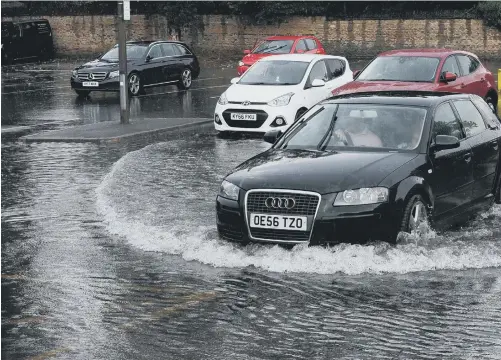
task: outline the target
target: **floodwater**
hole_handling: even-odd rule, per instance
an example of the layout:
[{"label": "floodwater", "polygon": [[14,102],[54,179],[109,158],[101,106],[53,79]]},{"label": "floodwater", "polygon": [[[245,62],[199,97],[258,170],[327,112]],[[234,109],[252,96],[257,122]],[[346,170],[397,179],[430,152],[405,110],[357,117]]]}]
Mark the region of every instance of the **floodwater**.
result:
[{"label": "floodwater", "polygon": [[[298,246],[289,251],[275,246],[253,245],[244,248],[218,240],[215,231],[215,195],[222,177],[235,165],[269,147],[258,138],[218,139],[210,126],[174,134],[155,144],[127,143],[105,147],[93,144],[24,144],[13,134],[2,137],[2,356],[8,359],[276,359],[501,359],[501,206],[495,206],[460,229],[437,234],[431,229],[422,237],[412,237],[395,248],[381,242],[364,246],[342,245],[327,249]],[[53,78],[50,87],[41,79],[29,85],[21,80],[33,69],[18,67],[2,74],[2,126],[26,126],[32,132],[114,118],[119,98],[113,94],[99,94],[81,102],[70,91],[64,65],[38,68]],[[141,98],[134,119],[164,116],[210,117],[217,98],[234,73],[230,70],[208,70],[188,93],[180,93],[174,88],[160,88]],[[84,111],[85,105],[97,110]]]}]

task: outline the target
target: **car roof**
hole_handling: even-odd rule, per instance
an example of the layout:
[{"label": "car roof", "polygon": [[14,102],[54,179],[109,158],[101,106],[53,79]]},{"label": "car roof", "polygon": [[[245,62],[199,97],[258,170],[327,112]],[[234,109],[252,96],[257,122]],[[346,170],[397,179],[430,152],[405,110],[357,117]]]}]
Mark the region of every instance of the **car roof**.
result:
[{"label": "car roof", "polygon": [[259,60],[260,62],[265,61],[277,61],[282,60],[291,61],[310,62],[316,59],[330,59],[328,58],[346,60],[344,57],[330,55],[312,54],[281,54],[279,55],[275,55],[266,57]]},{"label": "car roof", "polygon": [[148,45],[156,43],[173,43],[185,45],[185,43],[180,41],[166,40],[138,40],[136,41],[127,41],[127,44],[146,45]]},{"label": "car roof", "polygon": [[436,49],[432,48],[419,48],[415,49],[400,49],[392,50],[380,53],[377,57],[390,56],[426,56],[439,57],[443,58],[453,54],[460,53],[471,55],[475,56],[475,55],[466,51],[443,48]]},{"label": "car roof", "polygon": [[295,40],[303,38],[315,38],[314,36],[310,35],[288,35],[286,36],[270,36],[265,38],[265,40]]},{"label": "car roof", "polygon": [[378,103],[385,104],[408,105],[431,107],[448,100],[466,99],[470,99],[469,95],[464,93],[442,92],[420,91],[372,91],[368,92],[364,92],[338,95],[328,98],[321,103]]}]

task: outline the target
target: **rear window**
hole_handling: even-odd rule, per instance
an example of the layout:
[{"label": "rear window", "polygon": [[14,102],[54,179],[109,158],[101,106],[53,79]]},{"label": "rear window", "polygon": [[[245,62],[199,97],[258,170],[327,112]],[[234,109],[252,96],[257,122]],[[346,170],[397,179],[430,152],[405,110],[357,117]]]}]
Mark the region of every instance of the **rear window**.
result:
[{"label": "rear window", "polygon": [[372,61],[360,74],[357,79],[363,81],[395,81],[418,82],[433,82],[440,60],[439,58],[414,56],[381,56]]}]

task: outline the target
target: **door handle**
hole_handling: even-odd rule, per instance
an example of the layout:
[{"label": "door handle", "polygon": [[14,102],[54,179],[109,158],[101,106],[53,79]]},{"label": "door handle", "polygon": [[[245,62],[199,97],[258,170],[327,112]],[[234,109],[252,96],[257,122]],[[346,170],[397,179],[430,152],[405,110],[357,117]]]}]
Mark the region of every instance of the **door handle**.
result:
[{"label": "door handle", "polygon": [[465,88],[466,86],[463,82],[461,85],[461,88]]},{"label": "door handle", "polygon": [[465,154],[463,158],[466,163],[469,163],[471,160],[471,154]]}]

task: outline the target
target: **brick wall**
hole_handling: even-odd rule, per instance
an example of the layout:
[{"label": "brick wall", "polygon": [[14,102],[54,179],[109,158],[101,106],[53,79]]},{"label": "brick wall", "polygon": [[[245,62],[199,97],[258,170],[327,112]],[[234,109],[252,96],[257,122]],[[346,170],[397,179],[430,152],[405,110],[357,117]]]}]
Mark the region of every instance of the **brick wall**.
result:
[{"label": "brick wall", "polygon": [[[327,20],[323,17],[293,17],[281,25],[256,26],[248,24],[243,18],[214,15],[195,17],[193,21],[181,34],[181,40],[185,41],[203,56],[222,59],[240,57],[244,49],[251,48],[257,39],[270,35],[289,34],[313,34],[321,40],[329,53],[340,54],[353,58],[371,57],[383,50],[405,47],[447,47],[471,51],[486,59],[501,59],[501,31],[485,26],[481,20],[454,19],[450,20]],[[117,29],[114,16],[47,16],[53,28],[57,54],[66,56],[95,54],[106,50],[116,43]],[[128,39],[166,39],[171,35],[166,18],[159,15],[151,16],[137,15],[132,17],[128,25]]]}]

